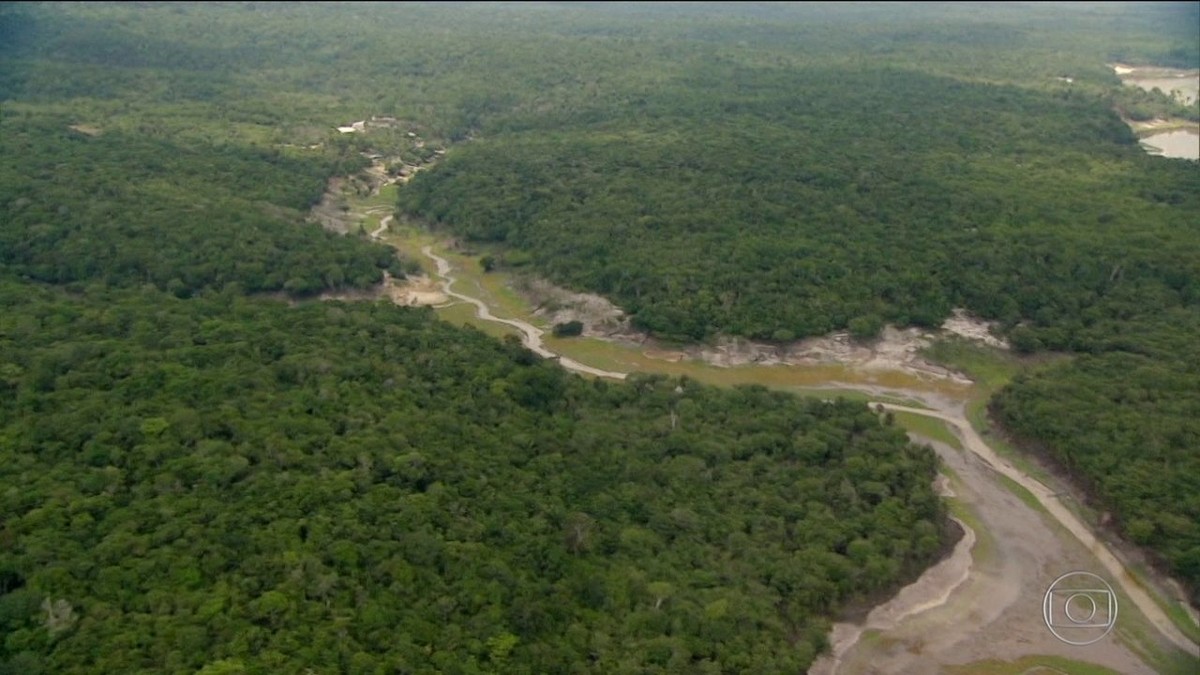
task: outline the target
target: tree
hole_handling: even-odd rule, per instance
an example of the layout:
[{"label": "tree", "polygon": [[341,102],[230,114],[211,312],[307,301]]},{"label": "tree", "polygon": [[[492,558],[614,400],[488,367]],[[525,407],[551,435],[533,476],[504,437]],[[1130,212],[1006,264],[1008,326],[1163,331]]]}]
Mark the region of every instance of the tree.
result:
[{"label": "tree", "polygon": [[577,320],[567,321],[569,322],[557,323],[553,326],[552,332],[555,337],[574,337],[582,335],[584,327],[583,323]]},{"label": "tree", "polygon": [[674,586],[670,583],[663,581],[652,582],[646,587],[654,601],[654,609],[659,610],[665,601],[671,597],[674,593]]},{"label": "tree", "polygon": [[883,327],[883,321],[878,315],[866,315],[857,317],[849,321],[848,328],[852,336],[857,340],[866,341],[875,339],[879,334]]}]

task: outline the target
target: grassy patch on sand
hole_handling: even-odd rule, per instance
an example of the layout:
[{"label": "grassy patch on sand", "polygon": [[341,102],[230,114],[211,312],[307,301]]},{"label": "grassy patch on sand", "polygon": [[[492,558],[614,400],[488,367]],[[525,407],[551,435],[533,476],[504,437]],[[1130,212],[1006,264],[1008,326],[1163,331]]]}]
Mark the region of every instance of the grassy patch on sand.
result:
[{"label": "grassy patch on sand", "polygon": [[961,451],[963,447],[961,442],[945,422],[938,419],[919,414],[897,411],[892,411],[895,421],[911,433],[915,433],[935,441],[941,442]]},{"label": "grassy patch on sand", "polygon": [[360,208],[386,207],[390,210],[394,208],[396,201],[399,187],[394,184],[382,186],[377,194],[360,198],[358,201]]},{"label": "grassy patch on sand", "polygon": [[494,316],[504,318],[519,319],[543,329],[550,328],[544,320],[533,315],[533,307],[513,289],[511,277],[503,272],[483,272],[478,255],[470,255],[459,252],[445,250],[435,246],[434,252],[446,259],[452,266],[451,275],[457,279],[455,290],[479,299],[486,303]]},{"label": "grassy patch on sand", "polygon": [[987,403],[993,393],[1010,382],[1015,375],[1027,369],[1065,358],[1061,355],[1043,356],[1032,358],[1020,357],[1006,351],[984,346],[959,338],[945,338],[937,341],[922,351],[924,357],[946,367],[961,371],[977,383],[964,412],[968,421],[988,444],[1000,455],[1011,461],[1018,469],[1040,481],[1052,484],[1050,476],[1030,462],[1019,452],[994,433],[987,412]]},{"label": "grassy patch on sand", "polygon": [[383,242],[393,247],[407,259],[415,261],[420,265],[424,273],[432,277],[436,277],[436,266],[434,262],[422,253],[422,247],[434,244],[436,240],[429,234],[416,226],[399,220],[393,222],[381,238]]},{"label": "grassy patch on sand", "polygon": [[[957,518],[975,533],[975,541],[971,550],[972,559],[976,565],[992,563],[995,558],[996,546],[995,541],[975,513],[963,502],[956,498],[950,498],[945,500],[950,514]],[[940,470],[950,478],[950,487],[957,495],[963,489],[960,481],[953,471],[943,465]]]},{"label": "grassy patch on sand", "polygon": [[1188,654],[1163,642],[1157,630],[1151,626],[1146,618],[1118,587],[1117,596],[1120,603],[1121,616],[1132,615],[1133,620],[1119,619],[1114,632],[1117,638],[1158,673],[1165,675],[1193,675],[1200,671],[1200,656]]},{"label": "grassy patch on sand", "polygon": [[[1127,562],[1126,569],[1128,578],[1145,592],[1163,609],[1174,624],[1191,640],[1200,643],[1200,627],[1192,619],[1190,614],[1177,600],[1164,597],[1157,588],[1149,584],[1147,580],[1152,577],[1152,573],[1145,565],[1135,562]],[[1196,672],[1200,672],[1199,667]]]},{"label": "grassy patch on sand", "polygon": [[988,395],[1011,380],[1025,365],[1020,358],[1006,351],[977,344],[961,338],[942,338],[920,352],[923,357],[938,364],[964,373],[978,384],[979,388]]},{"label": "grassy patch on sand", "polygon": [[834,385],[823,387],[801,386],[783,387],[779,389],[798,395],[826,399],[834,399],[839,398],[866,403],[871,402],[879,402],[921,409],[930,409],[924,402],[916,399],[900,396],[865,392],[860,390],[843,387]]},{"label": "grassy patch on sand", "polygon": [[1032,509],[1048,517],[1050,521],[1058,525],[1058,521],[1050,514],[1036,496],[1026,488],[1002,473],[997,472],[997,476],[1005,487],[1007,489],[1016,496],[1024,503]]},{"label": "grassy patch on sand", "polygon": [[502,338],[509,335],[519,335],[519,331],[507,325],[480,319],[476,316],[476,308],[468,303],[462,302],[434,310],[439,318],[453,324],[474,327],[487,334],[497,338]]},{"label": "grassy patch on sand", "polygon": [[1012,661],[991,660],[975,662],[958,666],[946,666],[943,672],[955,675],[1030,675],[1037,673],[1063,673],[1067,675],[1120,675],[1119,671],[1112,670],[1106,667],[1086,662],[1057,656],[1041,655],[1031,655]]}]

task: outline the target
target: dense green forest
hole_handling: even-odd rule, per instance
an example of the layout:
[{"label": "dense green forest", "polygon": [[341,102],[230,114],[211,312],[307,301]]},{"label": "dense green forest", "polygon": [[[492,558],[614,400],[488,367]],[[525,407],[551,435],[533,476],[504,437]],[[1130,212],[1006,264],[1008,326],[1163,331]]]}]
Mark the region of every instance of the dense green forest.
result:
[{"label": "dense green forest", "polygon": [[[1113,316],[1196,303],[1200,298],[1200,246],[1192,216],[1200,207],[1200,178],[1191,163],[1148,158],[1103,98],[1048,78],[1040,87],[967,78],[896,65],[893,54],[845,62],[843,52],[825,58],[803,49],[772,62],[702,45],[670,61],[671,76],[650,87],[610,84],[625,95],[500,114],[485,126],[486,136],[456,149],[440,166],[419,176],[401,196],[401,208],[479,241],[497,242],[532,254],[534,268],[554,280],[611,297],[633,315],[635,325],[664,337],[693,341],[721,333],[784,341],[857,325],[907,324],[937,326],[958,306],[1012,327],[1025,320],[1024,341],[1052,349],[1092,350],[1110,340]],[[993,45],[996,52],[1013,50],[1016,38]]]},{"label": "dense green forest", "polygon": [[[934,459],[859,405],[806,402],[756,389],[720,390],[640,375],[619,386],[570,377],[519,348],[436,322],[430,313],[382,306],[273,303],[254,294],[364,287],[403,268],[389,248],[323,231],[304,218],[330,177],[363,167],[365,149],[404,155],[445,144],[448,155],[401,193],[401,209],[438,227],[495,246],[497,262],[523,256],[535,273],[615,299],[648,331],[685,340],[730,333],[782,341],[844,327],[870,336],[884,321],[935,326],[956,305],[1001,321],[1020,350],[1072,350],[1085,355],[1017,381],[994,401],[994,413],[1015,435],[1060,461],[1097,495],[1127,534],[1200,589],[1196,453],[1200,178],[1194,164],[1144,156],[1112,107],[1163,109],[1164,102],[1126,93],[1105,62],[1200,64],[1193,4],[1063,8],[1050,4],[702,4],[0,3],[0,672],[783,672],[802,671],[822,646],[829,619],[853,600],[873,599],[926,565],[945,542],[940,505],[929,489]],[[375,115],[396,116],[405,126],[393,135],[337,136],[332,127]],[[425,149],[405,144],[409,128],[428,141]]]},{"label": "dense green forest", "polygon": [[1141,326],[1142,334],[1122,337],[1127,346],[1088,355],[1017,380],[999,393],[991,405],[997,419],[1025,445],[1041,452],[1087,488],[1099,507],[1108,509],[1120,519],[1120,527],[1131,540],[1160,554],[1170,568],[1191,586],[1194,598],[1200,602],[1200,390],[1200,312],[1176,309]]},{"label": "dense green forest", "polygon": [[[266,290],[301,295],[376,282],[385,268],[401,273],[392,249],[324,231],[304,219],[329,177],[358,169],[379,138],[403,154],[403,132],[364,140],[334,135],[331,126],[374,114],[405,113],[373,94],[419,91],[366,80],[338,84],[333,71],[374,62],[394,44],[371,17],[456,19],[439,9],[363,7],[358,43],[314,25],[345,10],[321,5],[0,5],[0,404],[0,672],[13,674],[109,672],[275,673],[280,672],[801,672],[824,646],[830,619],[852,602],[871,602],[927,566],[949,539],[941,504],[932,491],[935,458],[860,404],[807,401],[757,388],[726,390],[644,375],[624,384],[585,381],[519,347],[438,322],[430,311],[365,304],[289,304],[256,296]],[[406,124],[431,139],[466,138],[471,118],[440,100],[407,108]],[[466,101],[489,82],[473,73],[452,95]]]},{"label": "dense green forest", "polygon": [[0,122],[0,153],[9,160],[0,165],[0,190],[6,206],[6,225],[0,232],[0,263],[13,273],[43,282],[64,283],[100,280],[112,285],[151,284],[182,296],[207,288],[219,289],[236,282],[245,292],[284,291],[299,295],[379,283],[383,267],[402,277],[403,272],[392,249],[324,232],[316,225],[303,223],[303,211],[317,201],[329,175],[364,163],[362,156],[341,163],[290,157],[277,151],[231,146],[181,145],[132,133],[106,132],[94,136],[71,129],[69,116],[7,113]]},{"label": "dense green forest", "polygon": [[[635,325],[667,337],[694,340],[724,332],[780,341],[823,333],[860,321],[938,326],[956,306],[1008,323],[1033,320],[1027,331],[1050,349],[1086,349],[1109,338],[1111,331],[1091,328],[1131,309],[1141,312],[1200,301],[1200,241],[1192,224],[1200,205],[1200,177],[1187,162],[1165,163],[1140,151],[1125,124],[1093,101],[1042,95],[1015,87],[968,83],[897,70],[746,68],[702,61],[675,87],[663,86],[632,108],[606,110],[594,120],[529,120],[518,129],[465,145],[402,192],[401,206],[478,240],[502,242],[531,253],[535,267],[557,281],[610,296],[633,315]],[[1160,297],[1151,308],[1143,302],[1148,291]]]},{"label": "dense green forest", "polygon": [[0,292],[1,482],[0,627],[8,672],[193,671],[204,666],[244,664],[249,672],[581,672],[700,672],[801,672],[824,643],[828,614],[848,599],[872,594],[923,567],[941,546],[941,506],[931,487],[935,458],[859,404],[806,401],[760,388],[724,390],[647,375],[621,385],[584,381],[520,348],[436,321],[431,312],[372,305],[287,305],[216,294],[184,301],[152,290],[90,293],[86,301],[27,284],[6,283]]}]

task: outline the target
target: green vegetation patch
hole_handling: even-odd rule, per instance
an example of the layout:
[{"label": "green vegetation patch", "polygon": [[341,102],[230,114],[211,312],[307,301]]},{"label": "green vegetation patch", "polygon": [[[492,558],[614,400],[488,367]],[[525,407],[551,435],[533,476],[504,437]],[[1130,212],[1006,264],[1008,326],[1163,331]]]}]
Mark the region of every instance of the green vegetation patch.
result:
[{"label": "green vegetation patch", "polygon": [[1156,358],[1134,354],[1118,353],[1080,357],[1072,362],[1019,378],[998,394],[992,409],[1005,428],[1039,448],[1042,454],[1083,487],[1094,506],[1113,510],[1121,530],[1132,541],[1150,547],[1195,592],[1200,586],[1200,456],[1194,451],[1200,441],[1200,400],[1198,355],[1188,331],[1179,331],[1179,351]]},{"label": "green vegetation patch", "polygon": [[945,337],[937,340],[922,350],[922,356],[948,368],[964,373],[974,381],[984,391],[990,392],[1006,384],[1027,366],[1020,358],[1007,352],[991,347],[980,345],[958,337]]},{"label": "green vegetation patch", "polygon": [[927,416],[914,413],[895,411],[889,411],[884,415],[891,415],[897,424],[910,432],[944,443],[955,449],[962,450],[963,446],[956,434],[943,421]]},{"label": "green vegetation patch", "polygon": [[295,307],[225,295],[178,300],[156,291],[106,292],[86,299],[6,281],[0,285],[0,390],[0,483],[23,487],[0,493],[5,532],[0,549],[0,629],[5,635],[0,660],[25,672],[132,671],[149,662],[190,672],[225,659],[255,670],[337,669],[346,661],[371,669],[475,667],[552,673],[583,662],[598,672],[657,669],[673,662],[695,670],[803,671],[823,646],[830,616],[851,599],[884,589],[921,570],[940,547],[941,504],[930,488],[936,460],[858,403],[810,401],[756,387],[721,389],[655,376],[633,376],[627,385],[582,380],[518,347],[434,320],[433,312],[370,304],[307,303]]},{"label": "green vegetation patch", "polygon": [[116,287],[149,284],[183,297],[204,290],[236,285],[246,292],[284,291],[296,295],[368,286],[380,282],[384,268],[403,278],[403,267],[388,247],[323,231],[318,225],[306,222],[303,210],[317,202],[329,174],[358,166],[356,158],[340,162],[323,156],[297,160],[275,150],[231,145],[181,145],[161,138],[114,131],[92,136],[69,129],[70,117],[4,110],[0,126],[0,264],[11,273],[46,283],[102,283]]},{"label": "green vegetation patch", "polygon": [[991,660],[975,662],[959,666],[947,666],[944,672],[956,675],[1031,675],[1036,673],[1072,675],[1120,675],[1118,671],[1084,661],[1049,655],[1031,655],[1012,661]]}]

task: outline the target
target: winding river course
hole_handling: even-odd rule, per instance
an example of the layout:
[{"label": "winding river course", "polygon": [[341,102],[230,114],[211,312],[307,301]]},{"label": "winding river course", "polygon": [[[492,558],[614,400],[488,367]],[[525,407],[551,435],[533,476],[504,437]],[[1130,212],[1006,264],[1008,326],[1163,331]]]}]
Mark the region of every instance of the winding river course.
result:
[{"label": "winding river course", "polygon": [[[962,445],[958,448],[924,438],[938,453],[949,476],[940,478],[944,495],[953,496],[973,513],[978,532],[958,517],[965,534],[949,555],[858,623],[836,623],[830,636],[831,652],[814,664],[813,673],[855,673],[860,672],[933,673],[948,665],[1038,655],[1098,663],[1122,673],[1155,672],[1162,663],[1182,663],[1177,659],[1162,660],[1163,641],[1187,656],[1200,656],[1200,647],[1184,634],[1109,548],[1064,504],[1061,496],[996,453],[966,420],[963,402],[917,390],[882,390],[873,386],[836,383],[836,389],[856,389],[873,394],[900,395],[929,407],[919,408],[881,402],[870,405],[898,413],[926,416],[947,424]],[[1041,602],[1046,588],[1059,574],[1077,570],[1091,571],[1117,583],[1122,619],[1113,636],[1088,647],[1069,646],[1052,637],[1042,623]],[[597,369],[549,350],[543,340],[543,330],[523,320],[496,317],[484,301],[454,290],[453,265],[427,245],[420,249],[434,264],[445,295],[474,306],[477,318],[517,329],[525,347],[545,358],[555,359],[568,370],[596,377],[626,379],[627,373]],[[370,236],[381,239],[393,220],[389,214]]]},{"label": "winding river course", "polygon": [[544,331],[524,321],[517,319],[507,319],[495,317],[485,303],[479,299],[456,292],[450,287],[457,280],[449,274],[453,270],[447,260],[433,253],[430,246],[425,246],[421,251],[436,263],[438,275],[443,279],[442,284],[444,292],[449,296],[465,301],[475,306],[477,317],[483,320],[495,322],[513,327],[521,332],[524,346],[544,358],[556,359],[565,369],[594,376],[624,380],[628,374],[594,368],[564,356],[556,354],[545,347],[542,338]]}]

